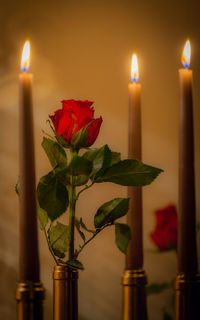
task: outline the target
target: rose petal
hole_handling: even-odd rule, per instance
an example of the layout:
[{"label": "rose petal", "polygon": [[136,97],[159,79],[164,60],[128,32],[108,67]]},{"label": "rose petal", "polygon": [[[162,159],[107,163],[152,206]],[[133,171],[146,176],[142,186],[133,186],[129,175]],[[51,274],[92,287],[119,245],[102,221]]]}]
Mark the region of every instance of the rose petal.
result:
[{"label": "rose petal", "polygon": [[51,119],[55,129],[57,132],[58,125],[63,112],[63,111],[64,110],[60,109],[58,110],[54,113],[55,114],[51,116],[50,114],[49,117]]},{"label": "rose petal", "polygon": [[98,136],[102,122],[102,117],[101,117],[99,118],[98,118],[88,126],[87,133],[87,143],[88,147],[92,145],[96,140]]}]

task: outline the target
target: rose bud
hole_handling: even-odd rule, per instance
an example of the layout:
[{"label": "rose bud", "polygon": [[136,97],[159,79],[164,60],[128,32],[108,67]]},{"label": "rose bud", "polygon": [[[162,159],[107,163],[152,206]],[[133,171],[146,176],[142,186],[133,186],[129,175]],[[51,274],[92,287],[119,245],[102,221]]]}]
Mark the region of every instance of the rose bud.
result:
[{"label": "rose bud", "polygon": [[157,221],[156,226],[154,232],[150,234],[150,236],[153,241],[158,248],[158,249],[163,251],[164,250],[176,249],[177,247],[177,229],[178,223],[176,207],[173,205],[169,205],[164,208],[156,211],[155,212]]},{"label": "rose bud", "polygon": [[96,119],[94,117],[94,113],[93,102],[86,100],[87,101],[73,100],[62,100],[62,109],[57,110],[52,116],[49,116],[54,126],[57,135],[63,138],[67,144],[78,148],[85,147],[89,147],[95,142],[99,132],[102,121],[102,118],[100,117]]}]

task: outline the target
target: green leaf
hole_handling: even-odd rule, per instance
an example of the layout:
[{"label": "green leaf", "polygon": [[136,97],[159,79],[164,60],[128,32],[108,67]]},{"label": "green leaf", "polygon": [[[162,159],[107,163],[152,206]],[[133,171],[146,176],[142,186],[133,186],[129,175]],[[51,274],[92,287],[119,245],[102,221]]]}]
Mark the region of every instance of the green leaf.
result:
[{"label": "green leaf", "polygon": [[84,270],[84,267],[82,263],[78,260],[68,260],[66,263],[67,265],[73,269],[77,269]]},{"label": "green leaf", "polygon": [[96,231],[91,229],[88,229],[84,222],[83,221],[81,217],[80,220],[81,221],[79,221],[82,228],[88,232],[91,233],[96,233]]},{"label": "green leaf", "polygon": [[47,155],[52,166],[54,168],[57,166],[66,166],[67,164],[67,157],[65,151],[61,145],[57,142],[45,137],[43,137],[42,146]]},{"label": "green leaf", "polygon": [[93,162],[94,158],[95,159],[97,152],[98,154],[99,149],[97,148],[92,148],[90,149],[86,152],[83,154],[83,157],[87,159],[92,162]]},{"label": "green leaf", "polygon": [[18,196],[20,193],[20,182],[18,181],[15,186],[15,191],[17,194]]},{"label": "green leaf", "polygon": [[112,158],[111,165],[118,163],[120,160],[121,162],[121,154],[117,152],[112,152]]},{"label": "green leaf", "polygon": [[88,160],[83,157],[79,156],[75,156],[70,163],[67,170],[70,174],[74,176],[85,175],[89,176],[92,170],[92,162]]},{"label": "green leaf", "polygon": [[65,254],[69,247],[69,227],[61,223],[57,222],[58,223],[54,226],[51,226],[49,230],[48,231],[49,241],[52,248],[54,252],[54,254],[60,258],[64,258]]},{"label": "green leaf", "polygon": [[[75,156],[67,167],[59,168],[61,167],[55,168],[55,172],[60,181],[65,185],[67,185],[71,183],[73,183],[73,185],[78,186],[85,185],[89,179],[91,171],[92,171],[92,162],[80,156]],[[70,180],[71,176],[73,176],[73,181]]]},{"label": "green leaf", "polygon": [[164,283],[154,283],[147,285],[146,291],[147,295],[158,294],[162,293],[162,292],[171,287],[171,284],[166,282],[162,282]]},{"label": "green leaf", "polygon": [[41,230],[44,230],[46,226],[48,223],[48,216],[45,210],[43,210],[38,204],[37,209],[38,216],[39,222],[39,226]]},{"label": "green leaf", "polygon": [[78,218],[75,217],[75,226],[77,230],[84,242],[85,242],[85,238],[86,239],[84,234],[80,229],[80,220],[79,222]]},{"label": "green leaf", "polygon": [[73,185],[76,186],[80,186],[84,185],[88,182],[89,178],[89,176],[85,175],[80,175],[73,177]]},{"label": "green leaf", "polygon": [[122,185],[127,186],[144,186],[150,184],[163,170],[150,166],[146,165],[141,162],[137,160],[126,159],[115,164],[106,170],[104,174],[95,181],[98,182],[111,182]]},{"label": "green leaf", "polygon": [[98,149],[94,149],[90,150],[83,155],[83,157],[93,162],[93,167],[91,176],[92,180],[95,180],[97,177],[102,176],[106,169],[111,165],[112,157],[112,153],[108,146],[106,145]]},{"label": "green leaf", "polygon": [[115,223],[115,241],[118,248],[125,254],[128,246],[128,244],[131,239],[131,231],[128,225],[124,224],[117,223],[116,225]]},{"label": "green leaf", "polygon": [[95,179],[99,177],[102,176],[105,171],[111,164],[112,159],[112,155],[111,151],[107,145],[104,146],[98,150],[98,154],[97,152],[95,159],[93,161],[93,170],[92,174],[96,177],[93,178]]},{"label": "green leaf", "polygon": [[94,224],[96,228],[100,228],[105,225],[105,224],[114,222],[117,219],[125,215],[127,212],[129,208],[129,198],[117,198],[105,203],[100,207],[95,215],[94,220]]},{"label": "green leaf", "polygon": [[97,120],[98,119],[95,119],[93,120],[88,124],[84,127],[80,129],[77,133],[72,139],[71,144],[74,148],[78,149],[82,147],[86,147],[88,146],[87,139],[87,131],[89,126]]},{"label": "green leaf", "polygon": [[58,178],[54,173],[55,172],[51,172],[45,176],[41,178],[37,188],[37,192],[38,200],[40,207],[46,211],[51,221],[53,221],[59,217],[60,215],[66,211],[68,204],[68,192],[66,187],[62,184]]},{"label": "green leaf", "polygon": [[72,139],[71,144],[71,145],[76,148],[85,147],[87,147],[87,130],[84,126],[83,129],[82,127]]},{"label": "green leaf", "polygon": [[65,258],[65,254],[60,252],[60,251],[54,248],[52,248],[52,250],[55,256],[59,257],[61,259]]},{"label": "green leaf", "polygon": [[57,134],[53,126],[52,125],[50,120],[47,120],[48,124],[49,122],[50,127],[54,134],[56,139],[57,139],[60,145],[65,148],[70,148],[70,146],[65,140],[62,135],[60,136]]},{"label": "green leaf", "polygon": [[[97,232],[94,230],[88,229],[82,219],[81,217],[80,220],[76,217],[75,220],[76,218],[76,223],[78,224],[79,230],[80,228],[80,227],[84,230],[90,233],[94,233],[93,234]],[[83,240],[85,241],[84,238]]]}]

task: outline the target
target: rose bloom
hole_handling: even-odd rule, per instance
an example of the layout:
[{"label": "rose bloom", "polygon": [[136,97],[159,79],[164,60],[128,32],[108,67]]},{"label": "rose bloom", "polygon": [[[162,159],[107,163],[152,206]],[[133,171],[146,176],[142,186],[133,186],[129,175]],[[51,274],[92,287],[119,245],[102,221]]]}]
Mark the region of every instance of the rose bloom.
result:
[{"label": "rose bloom", "polygon": [[49,116],[54,126],[56,132],[58,136],[62,136],[66,142],[70,145],[73,138],[79,131],[79,130],[88,126],[87,131],[86,143],[84,143],[83,147],[88,147],[92,145],[95,141],[99,133],[100,127],[102,122],[102,118],[100,117],[96,119],[94,117],[94,113],[93,102],[86,100],[87,101],[73,100],[62,100],[62,109],[57,110],[52,116]]},{"label": "rose bloom", "polygon": [[149,235],[157,247],[161,250],[168,250],[173,248],[177,248],[177,229],[178,223],[176,207],[175,206],[170,204],[164,208],[159,210],[155,211],[157,221],[156,226],[154,232]]}]

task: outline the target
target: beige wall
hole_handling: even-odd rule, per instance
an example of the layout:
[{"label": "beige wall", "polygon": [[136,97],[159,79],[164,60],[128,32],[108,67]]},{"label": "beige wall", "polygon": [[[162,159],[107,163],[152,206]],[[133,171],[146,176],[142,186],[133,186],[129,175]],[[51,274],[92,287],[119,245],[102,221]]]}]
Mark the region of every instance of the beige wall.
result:
[{"label": "beige wall", "polygon": [[[36,159],[37,174],[38,178],[50,169],[47,159],[40,145],[42,137],[42,129],[48,130],[46,123],[47,116],[60,106],[60,100],[69,98],[90,99],[95,101],[97,115],[102,115],[104,121],[96,146],[101,146],[107,142],[114,150],[122,152],[124,158],[127,153],[128,98],[127,86],[129,79],[131,54],[133,50],[138,52],[140,65],[142,90],[143,159],[147,163],[163,168],[165,172],[152,186],[144,188],[144,237],[146,249],[154,248],[148,237],[155,224],[153,213],[155,209],[170,202],[177,203],[178,109],[178,69],[180,65],[180,55],[185,39],[189,36],[192,42],[192,66],[194,70],[195,129],[196,151],[197,198],[200,190],[200,167],[199,163],[200,147],[199,125],[200,115],[200,34],[199,5],[197,0],[154,1],[108,0],[97,1],[88,0],[64,1],[20,1],[13,1],[1,3],[0,18],[1,23],[0,34],[0,215],[0,313],[2,319],[12,319],[15,312],[14,290],[17,277],[18,245],[18,200],[13,189],[18,175],[18,89],[17,76],[19,72],[20,51],[27,36],[32,40],[32,61],[31,70],[34,74],[34,100]],[[83,252],[82,260],[86,269],[80,276],[80,314],[82,320],[120,320],[121,298],[120,278],[124,267],[124,256],[115,248],[113,230],[107,230]],[[92,215],[101,203],[116,196],[126,196],[125,188],[109,184],[95,186],[82,197],[78,206],[78,213],[91,225]],[[145,254],[145,265],[150,281],[161,281],[174,278],[176,270],[176,261],[174,253],[165,253],[161,255],[156,255],[147,250]],[[50,319],[51,309],[52,272],[53,262],[46,245],[43,234],[40,234],[40,248],[42,280],[47,290],[46,311],[46,319]],[[161,320],[161,310],[169,294],[154,297],[149,299],[149,312],[153,320]],[[200,201],[197,199],[197,211],[199,217]]]}]

